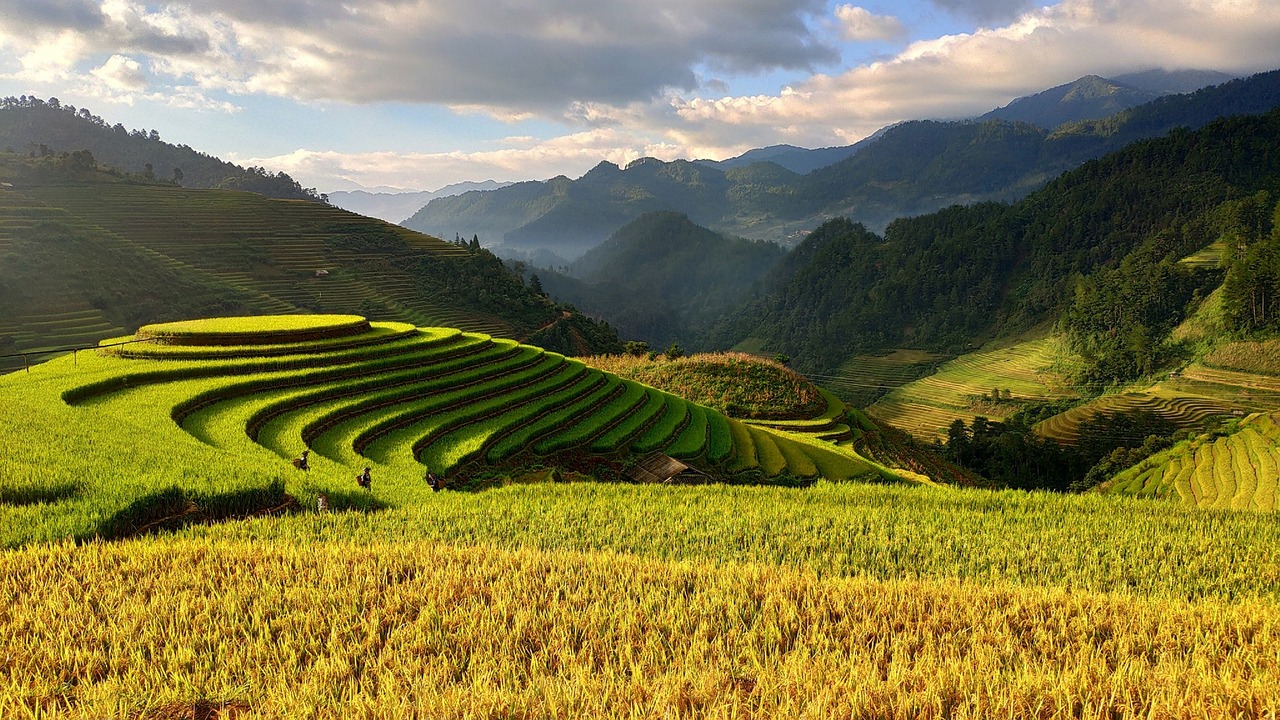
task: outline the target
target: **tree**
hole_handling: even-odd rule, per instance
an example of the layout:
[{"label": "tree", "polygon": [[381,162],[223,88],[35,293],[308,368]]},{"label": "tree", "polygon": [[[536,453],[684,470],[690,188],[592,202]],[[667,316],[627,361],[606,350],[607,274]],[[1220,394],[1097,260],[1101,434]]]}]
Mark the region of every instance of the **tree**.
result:
[{"label": "tree", "polygon": [[545,296],[546,294],[542,286],[540,279],[537,274],[532,274],[530,278],[530,283],[529,287],[530,291],[539,296]]},{"label": "tree", "polygon": [[180,168],[175,166],[172,171],[172,179],[175,184],[181,184],[184,176],[183,172]]},{"label": "tree", "polygon": [[684,356],[684,350],[676,343],[672,343],[667,349],[664,354],[668,360],[675,360]]},{"label": "tree", "polygon": [[154,168],[152,164],[148,162],[144,166],[144,170],[143,175],[148,179],[154,179]]},{"label": "tree", "polygon": [[625,352],[629,355],[636,357],[640,357],[649,353],[649,346],[647,342],[641,341],[627,341],[624,345]]}]

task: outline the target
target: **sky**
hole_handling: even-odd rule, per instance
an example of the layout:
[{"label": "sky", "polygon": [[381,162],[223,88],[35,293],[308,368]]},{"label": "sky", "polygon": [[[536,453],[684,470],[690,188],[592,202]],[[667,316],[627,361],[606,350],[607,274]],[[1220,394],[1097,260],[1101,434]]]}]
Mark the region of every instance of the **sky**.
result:
[{"label": "sky", "polygon": [[164,139],[242,164],[282,171],[323,192],[361,188],[431,190],[457,182],[578,177],[604,159],[622,165],[640,157],[725,159],[752,148],[784,143],[808,147],[847,145],[901,120],[966,118],[1088,74],[1108,76],[1157,68],[1217,70],[1239,76],[1280,67],[1280,0],[866,0],[311,0],[0,0],[0,95],[52,96],[130,128],[156,129]]}]

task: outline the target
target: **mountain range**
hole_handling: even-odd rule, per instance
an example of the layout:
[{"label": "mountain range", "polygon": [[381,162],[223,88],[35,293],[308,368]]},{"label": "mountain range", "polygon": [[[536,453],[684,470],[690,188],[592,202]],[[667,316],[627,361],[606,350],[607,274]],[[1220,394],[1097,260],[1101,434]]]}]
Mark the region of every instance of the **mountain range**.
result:
[{"label": "mountain range", "polygon": [[[889,127],[868,143],[843,149],[844,159],[801,175],[782,164],[815,152],[779,146],[720,163],[640,159],[623,168],[604,162],[577,180],[561,176],[547,181],[518,183],[501,190],[436,199],[406,221],[405,226],[445,237],[478,234],[483,244],[511,257],[572,260],[609,237],[614,231],[644,213],[663,210],[685,213],[695,222],[723,233],[793,245],[828,218],[846,216],[880,230],[895,218],[929,212],[956,203],[1018,199],[1067,170],[1142,138],[1158,136],[1176,127],[1196,128],[1224,114],[1265,112],[1280,100],[1280,73],[1272,72],[1207,88],[1189,94],[1164,96],[1099,119],[1090,99],[1102,85],[1094,78],[1082,78],[1073,90],[1054,90],[1075,112],[1073,121],[1048,129],[1026,122],[994,118],[963,121],[912,121]],[[1143,96],[1136,91],[1125,94],[1133,102]],[[1042,101],[1028,99],[1028,108]],[[757,157],[770,159],[742,164]]]}]

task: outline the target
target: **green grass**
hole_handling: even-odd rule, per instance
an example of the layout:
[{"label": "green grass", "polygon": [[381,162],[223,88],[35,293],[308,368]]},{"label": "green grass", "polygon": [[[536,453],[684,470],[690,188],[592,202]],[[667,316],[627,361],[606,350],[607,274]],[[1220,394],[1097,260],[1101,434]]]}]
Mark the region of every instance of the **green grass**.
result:
[{"label": "green grass", "polygon": [[616,451],[635,438],[651,424],[664,415],[666,406],[666,395],[654,389],[648,388],[644,392],[645,397],[642,405],[622,418],[619,422],[596,438],[591,445],[591,451],[604,453]]},{"label": "green grass", "polygon": [[[414,503],[421,496],[395,484],[420,481],[423,462],[434,470],[465,477],[488,462],[572,449],[578,455],[600,452],[612,462],[621,454],[662,450],[686,459],[715,476],[733,472],[722,464],[739,454],[731,424],[713,411],[535,348],[442,328],[414,330],[376,324],[344,338],[319,338],[292,345],[289,354],[271,356],[279,336],[261,332],[263,356],[255,356],[247,344],[236,356],[205,359],[162,355],[135,359],[103,352],[53,361],[31,372],[0,377],[0,396],[22,406],[30,421],[7,414],[0,431],[7,431],[0,500],[7,523],[0,538],[6,545],[41,539],[126,534],[160,519],[178,523],[242,514],[325,492],[342,505],[369,509]],[[808,456],[840,455],[853,465],[864,462],[855,453],[818,441],[787,447],[788,458],[769,467],[807,477],[822,464]],[[379,485],[372,493],[351,493],[354,470],[372,466]],[[212,343],[225,339],[228,327],[245,337],[243,320],[202,325]],[[327,319],[292,318],[286,322],[263,321],[267,329],[326,327]],[[311,473],[299,473],[287,462],[309,447],[314,450]],[[43,443],[56,436],[80,461],[49,463],[62,455]],[[54,507],[36,526],[27,522],[37,506]],[[379,337],[377,344],[356,347],[344,342]]]},{"label": "green grass", "polygon": [[353,315],[300,315],[296,316],[255,317],[224,317],[144,325],[135,334],[140,338],[152,338],[171,344],[230,345],[240,342],[256,345],[309,341],[315,339],[359,334],[369,331],[370,324],[364,317]]}]

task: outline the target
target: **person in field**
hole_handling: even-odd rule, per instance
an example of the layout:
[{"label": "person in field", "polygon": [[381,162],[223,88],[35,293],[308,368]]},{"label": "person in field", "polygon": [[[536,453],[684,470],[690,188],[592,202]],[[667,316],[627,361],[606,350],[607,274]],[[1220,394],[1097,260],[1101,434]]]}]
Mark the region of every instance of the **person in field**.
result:
[{"label": "person in field", "polygon": [[295,468],[305,471],[309,471],[309,462],[308,458],[309,454],[309,448],[308,450],[304,450],[300,457],[293,459],[292,463]]},{"label": "person in field", "polygon": [[426,479],[433,492],[437,492],[442,489],[442,481],[440,477],[428,469],[426,473]]},{"label": "person in field", "polygon": [[371,467],[366,466],[362,474],[356,476],[356,478],[358,485],[367,491],[371,489]]}]

